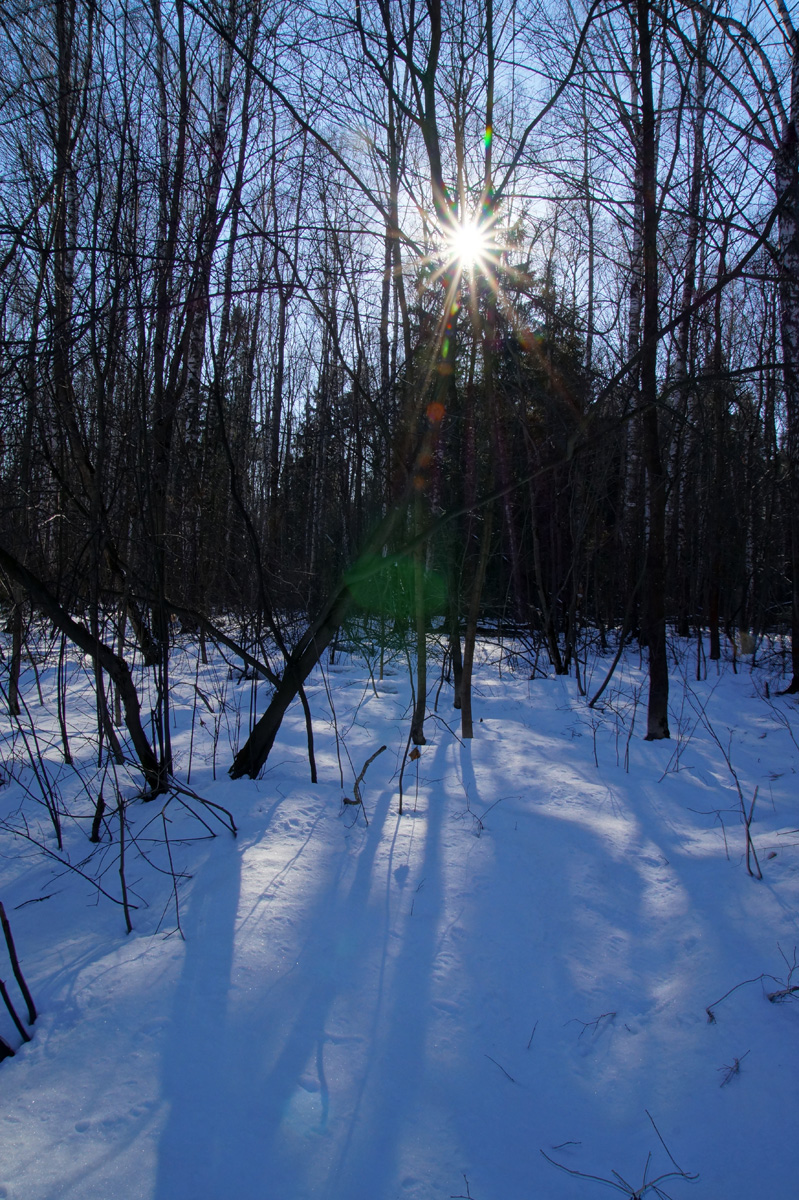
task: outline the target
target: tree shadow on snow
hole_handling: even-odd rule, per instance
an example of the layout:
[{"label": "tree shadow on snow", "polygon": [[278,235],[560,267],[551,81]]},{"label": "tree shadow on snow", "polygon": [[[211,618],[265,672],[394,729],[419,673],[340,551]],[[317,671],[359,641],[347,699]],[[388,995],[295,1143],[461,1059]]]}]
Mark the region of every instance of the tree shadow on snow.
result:
[{"label": "tree shadow on snow", "polygon": [[[240,853],[221,854],[199,879],[185,918],[186,954],[163,1064],[163,1098],[171,1108],[161,1140],[154,1200],[228,1200],[300,1200],[316,1194],[337,1200],[368,1193],[371,1200],[395,1194],[392,1182],[405,1111],[411,1107],[423,1079],[430,975],[442,897],[440,850],[442,804],[430,803],[424,823],[402,819],[392,837],[390,824],[397,797],[389,785],[379,795],[368,827],[311,830],[289,864],[268,874],[269,896],[252,903],[244,894],[248,884]],[[279,835],[270,827],[249,855],[267,854]],[[320,825],[335,819],[326,796],[315,799]],[[411,842],[407,863],[398,863],[398,846]],[[247,936],[235,942],[244,925]]]}]

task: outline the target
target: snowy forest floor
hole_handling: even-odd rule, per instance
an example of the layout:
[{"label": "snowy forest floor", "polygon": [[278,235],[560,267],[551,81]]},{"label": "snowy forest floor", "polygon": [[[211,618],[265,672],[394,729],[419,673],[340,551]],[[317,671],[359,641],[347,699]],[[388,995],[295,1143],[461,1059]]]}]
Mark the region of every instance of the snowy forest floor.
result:
[{"label": "snowy forest floor", "polygon": [[[79,657],[68,663],[66,715],[74,766],[64,764],[56,701],[57,656],[27,664],[21,685],[28,709],[18,725],[1,718],[0,891],[39,1015],[26,1046],[3,1010],[0,1032],[18,1051],[0,1065],[0,1196],[13,1200],[481,1200],[568,1200],[606,1193],[733,1200],[795,1196],[799,1181],[799,971],[799,808],[796,698],[778,696],[778,661],[706,663],[707,678],[695,681],[695,645],[672,642],[672,740],[644,743],[646,680],[637,653],[626,654],[597,708],[590,710],[572,678],[535,677],[511,646],[482,642],[475,680],[475,739],[462,743],[449,685],[431,687],[426,746],[404,770],[404,816],[398,816],[398,774],[407,743],[411,696],[404,659],[394,657],[381,683],[363,655],[343,653],[308,680],[320,783],[310,784],[302,708],[291,708],[261,781],[230,782],[226,768],[270,690],[239,678],[218,655],[199,665],[196,646],[186,640],[173,660],[173,737],[178,781],[233,814],[239,836],[225,829],[225,814],[182,792],[146,805],[136,800],[137,775],[97,762],[92,673]],[[134,932],[125,933],[119,870],[119,795],[127,799],[125,865]],[[756,787],[751,836],[764,879],[747,874],[745,822]],[[343,803],[366,761],[384,744],[362,781],[363,808]],[[108,807],[97,846],[87,840],[101,789]],[[589,695],[610,666],[611,654],[588,661]],[[62,812],[63,852],[43,798]],[[0,974],[16,997],[4,947],[0,949]]]}]

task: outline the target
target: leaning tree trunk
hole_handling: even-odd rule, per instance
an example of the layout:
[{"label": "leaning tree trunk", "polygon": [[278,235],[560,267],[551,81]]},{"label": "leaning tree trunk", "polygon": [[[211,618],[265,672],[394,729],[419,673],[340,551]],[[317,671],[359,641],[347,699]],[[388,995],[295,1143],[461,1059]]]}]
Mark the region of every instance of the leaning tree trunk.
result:
[{"label": "leaning tree trunk", "polygon": [[0,566],[26,593],[31,603],[108,675],[116,686],[124,709],[126,727],[146,780],[151,798],[166,789],[166,776],[159,764],[141,724],[140,703],[127,662],[116,654],[87,628],[70,616],[43,582],[4,548],[0,547]]},{"label": "leaning tree trunk", "polygon": [[308,628],[287,658],[282,677],[267,708],[252,730],[247,740],[235,757],[229,773],[233,780],[247,775],[255,779],[267,760],[286,712],[348,614],[354,602],[351,586],[385,567],[382,551],[409,502],[415,483],[424,473],[424,465],[433,461],[433,452],[443,417],[443,406],[429,405],[427,427],[404,488],[368,540],[359,560],[331,595],[317,618]]}]

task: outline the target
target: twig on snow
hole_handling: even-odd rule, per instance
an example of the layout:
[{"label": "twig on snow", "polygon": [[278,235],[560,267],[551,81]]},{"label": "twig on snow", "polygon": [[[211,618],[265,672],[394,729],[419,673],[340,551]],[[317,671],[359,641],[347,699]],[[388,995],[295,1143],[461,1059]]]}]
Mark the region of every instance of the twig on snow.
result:
[{"label": "twig on snow", "polygon": [[735,1075],[740,1074],[740,1062],[751,1052],[748,1050],[744,1054],[733,1059],[732,1065],[726,1065],[718,1069],[721,1072],[725,1072],[724,1077],[721,1082],[720,1086],[723,1087],[731,1081]]},{"label": "twig on snow", "polygon": [[779,990],[767,994],[768,1000],[772,1003],[781,1003],[799,994],[799,986],[792,983],[794,974],[799,971],[799,964],[797,960],[797,951],[795,946],[793,952],[793,959],[790,963],[778,943],[778,948],[788,968],[788,974],[785,981],[777,981],[783,985]]},{"label": "twig on snow", "polygon": [[486,1053],[484,1056],[497,1066],[509,1080],[511,1082],[515,1084],[517,1082],[514,1077],[510,1075],[508,1071],[496,1060]]},{"label": "twig on snow", "polygon": [[600,1022],[607,1020],[609,1025],[617,1015],[615,1011],[610,1011],[601,1014],[594,1020],[589,1022],[585,1022],[577,1018],[572,1019],[565,1024],[577,1023],[582,1025],[582,1029],[578,1037],[578,1041],[586,1031],[590,1028],[595,1036],[599,1031]]},{"label": "twig on snow", "polygon": [[[238,831],[233,816],[225,807],[202,796],[191,788],[170,779],[169,790],[179,796],[187,796],[209,809],[214,817],[231,832],[235,839]],[[223,820],[217,813],[223,813],[227,820]]]},{"label": "twig on snow", "polygon": [[730,989],[715,1001],[708,1005],[705,1009],[708,1019],[708,1023],[716,1023],[716,1018],[714,1010],[720,1003],[731,995],[740,988],[749,984],[760,982],[765,979],[771,979],[777,983],[781,982],[773,976],[762,972],[759,976],[746,980],[740,982]]},{"label": "twig on snow", "polygon": [[[688,1182],[698,1179],[698,1174],[691,1174],[679,1167],[659,1131],[650,1113],[645,1111],[670,1161],[675,1168],[647,1181],[647,1176],[652,1157],[651,1152],[647,1154],[641,1186],[635,1187],[630,1184],[615,1169],[611,1173],[614,1178],[610,1179],[568,1167],[552,1158],[541,1148],[540,1152],[544,1158],[554,1166],[573,1176],[603,1183],[626,1196],[631,1200],[641,1200],[651,1190],[657,1197],[666,1197],[660,1186],[665,1180],[680,1178]],[[561,1147],[575,1143],[561,1143]]]}]

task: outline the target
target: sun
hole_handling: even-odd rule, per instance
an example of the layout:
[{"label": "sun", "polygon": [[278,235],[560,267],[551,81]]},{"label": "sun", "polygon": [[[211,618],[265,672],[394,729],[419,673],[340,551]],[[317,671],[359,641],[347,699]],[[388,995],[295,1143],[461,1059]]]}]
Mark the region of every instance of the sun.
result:
[{"label": "sun", "polygon": [[465,269],[469,269],[487,258],[490,248],[489,239],[485,229],[480,227],[475,221],[470,220],[458,224],[449,235],[448,241],[453,260]]}]

